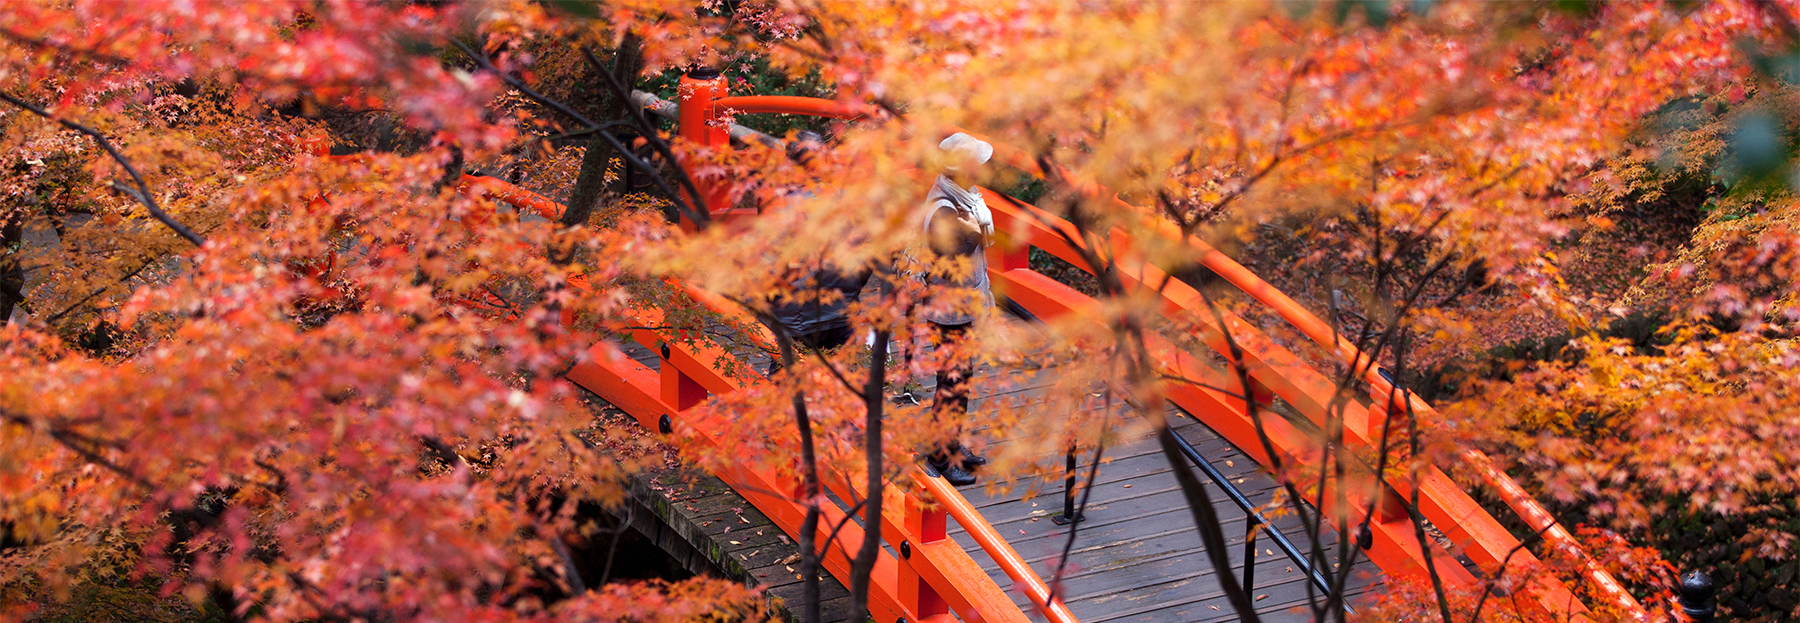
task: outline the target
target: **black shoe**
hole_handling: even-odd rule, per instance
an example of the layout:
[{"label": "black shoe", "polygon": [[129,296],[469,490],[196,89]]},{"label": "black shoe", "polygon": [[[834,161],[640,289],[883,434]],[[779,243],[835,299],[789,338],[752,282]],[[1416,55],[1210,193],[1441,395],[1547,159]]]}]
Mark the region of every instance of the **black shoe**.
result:
[{"label": "black shoe", "polygon": [[949,451],[952,454],[960,454],[962,458],[961,463],[965,469],[970,469],[981,466],[987,465],[989,461],[986,457],[976,454],[971,449],[959,443],[953,445]]},{"label": "black shoe", "polygon": [[959,465],[951,465],[947,459],[939,459],[934,457],[927,460],[928,465],[941,477],[954,486],[961,487],[976,484],[978,480],[976,476]]},{"label": "black shoe", "polygon": [[962,449],[962,462],[965,468],[969,468],[987,465],[989,461],[986,457],[975,454],[966,448]]}]

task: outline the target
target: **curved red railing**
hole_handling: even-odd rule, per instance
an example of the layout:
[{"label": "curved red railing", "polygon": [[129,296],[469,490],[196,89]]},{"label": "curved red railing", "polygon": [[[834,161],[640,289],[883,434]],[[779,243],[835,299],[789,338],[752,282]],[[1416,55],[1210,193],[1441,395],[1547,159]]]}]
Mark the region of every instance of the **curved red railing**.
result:
[{"label": "curved red railing", "polygon": [[1008,576],[1034,604],[1047,604],[1045,616],[1054,621],[1075,621],[1074,615],[1060,599],[1054,599],[1049,586],[1029,568],[1029,564],[1011,546],[954,487],[942,479],[931,477],[915,466],[913,473],[914,482],[922,484],[944,508],[946,513],[963,526],[972,540],[995,560]]},{"label": "curved red railing", "polygon": [[[1246,409],[1242,395],[1276,393],[1315,423],[1342,422],[1346,443],[1372,448],[1389,413],[1430,417],[1431,406],[1383,378],[1368,356],[1301,305],[1207,243],[1187,237],[1201,264],[1272,310],[1307,337],[1349,363],[1371,387],[1372,405],[1337,400],[1339,386],[1250,323],[1210,304],[1199,292],[1153,266],[1121,259],[1119,275],[1130,285],[1158,289],[1166,311],[1200,322],[1200,340],[1229,360],[1235,346],[1252,378],[1251,388],[1154,334],[1145,339],[1162,372],[1202,382],[1167,386],[1167,396],[1267,468],[1276,460],[1317,464],[1318,442],[1279,418],[1261,418]],[[882,551],[873,571],[869,608],[878,621],[943,621],[953,612],[964,621],[1027,621],[1025,614],[946,533],[947,521],[955,520],[1049,621],[1074,623],[1075,617],[1008,543],[955,488],[914,468],[906,476],[936,503],[887,488],[881,529],[892,550],[911,553],[901,558]],[[1539,563],[1511,534],[1436,467],[1426,467],[1412,479],[1365,476],[1327,483],[1321,511],[1333,516],[1358,515],[1371,508],[1369,558],[1387,574],[1422,574],[1426,555],[1439,559],[1435,567],[1450,585],[1477,586],[1479,581],[1439,547],[1420,548],[1408,507],[1412,495],[1419,496],[1418,511],[1491,576],[1506,563],[1529,566]],[[702,443],[728,454],[736,444],[729,416],[702,404],[709,395],[736,391],[763,381],[721,375],[728,355],[715,347],[669,342],[652,330],[631,330],[632,340],[665,353],[661,371],[651,371],[606,343],[596,344],[566,377],[600,395],[651,429],[686,430]],[[1094,300],[1029,269],[1025,249],[1038,248],[1084,268],[1079,247],[1099,241],[1112,258],[1129,258],[1134,239],[1122,229],[1087,238],[1067,221],[992,191],[996,230],[1009,240],[990,249],[989,271],[996,289],[1036,314],[1110,323]],[[681,79],[680,137],[701,145],[724,149],[728,140],[720,115],[728,113],[785,113],[852,119],[866,115],[866,107],[852,103],[788,96],[727,96],[724,80]],[[1645,611],[1533,498],[1476,450],[1462,457],[1506,503],[1553,546],[1585,563],[1585,578],[1622,610],[1644,621]],[[797,501],[798,483],[748,459],[716,473],[790,536],[797,536],[806,508]],[[1156,235],[1182,238],[1175,226],[1061,171],[1043,171],[1028,154],[991,140],[997,159],[1034,175],[1073,181],[1081,192],[1142,214]],[[549,219],[561,214],[562,205],[494,178],[463,176],[458,188],[467,193],[479,192]],[[1556,616],[1590,618],[1584,605],[1561,582],[1540,576],[1527,586],[1536,609]],[[861,543],[863,528],[846,520],[844,508],[826,504],[818,542],[830,537],[823,527],[840,524],[839,542]],[[675,283],[703,306],[745,321],[744,311],[717,296]],[[822,547],[823,568],[848,584],[850,563],[844,547]],[[859,499],[861,474],[832,474],[823,479],[841,499]],[[723,184],[698,183],[710,211],[722,214]],[[642,309],[632,323],[641,327],[663,325],[660,309]],[[750,337],[768,348],[773,339],[760,331]],[[486,215],[475,215],[468,224],[479,227]]]},{"label": "curved red railing", "polygon": [[[1370,387],[1370,399],[1385,407],[1364,421],[1360,433],[1366,437],[1378,436],[1387,414],[1410,414],[1431,420],[1437,412],[1417,395],[1397,388],[1381,374],[1371,358],[1305,307],[1217,249],[1197,238],[1183,236],[1176,225],[1106,194],[1095,185],[1075,183],[1087,196],[1106,199],[1115,205],[1148,215],[1152,230],[1174,239],[1181,239],[1196,250],[1199,263],[1273,311],[1308,338],[1340,356]],[[1634,597],[1582,549],[1572,535],[1524,489],[1494,466],[1492,460],[1479,450],[1467,450],[1462,457],[1494,492],[1535,531],[1541,533],[1546,542],[1583,563],[1583,575],[1616,605],[1642,621],[1649,617]],[[1008,164],[1044,179],[1047,173],[1036,160],[1018,150],[996,142],[995,156]],[[1455,488],[1441,472],[1426,474],[1427,486]],[[1073,177],[1065,171],[1056,171],[1058,178],[1068,180]],[[1504,560],[1510,551],[1496,551],[1497,560]],[[1082,267],[1080,260],[1071,262]]]},{"label": "curved red railing", "polygon": [[[1254,380],[1274,391],[1316,422],[1325,425],[1335,407],[1350,441],[1368,448],[1390,415],[1410,412],[1416,417],[1431,417],[1431,407],[1412,393],[1397,389],[1379,373],[1371,358],[1298,303],[1210,245],[1189,236],[1183,241],[1196,250],[1199,263],[1274,311],[1303,334],[1349,363],[1371,387],[1372,407],[1335,405],[1336,385],[1246,322],[1205,305],[1198,292],[1150,266],[1125,267],[1131,281],[1163,290],[1166,304],[1190,318],[1220,318],[1210,326],[1209,346],[1230,358],[1231,345],[1220,343],[1227,333],[1251,359]],[[1534,556],[1518,547],[1518,540],[1434,465],[1418,473],[1415,479],[1364,484],[1374,492],[1359,496],[1340,483],[1336,497],[1352,503],[1341,509],[1374,508],[1377,540],[1388,553],[1373,557],[1384,570],[1401,573],[1421,571],[1424,554],[1419,550],[1405,505],[1416,493],[1419,512],[1453,540],[1486,572],[1497,573],[1508,560],[1527,566],[1537,564]],[[1585,578],[1619,608],[1641,620],[1648,616],[1628,591],[1595,562],[1551,515],[1479,451],[1470,450],[1462,457],[1507,505],[1553,546],[1583,562]],[[738,112],[777,112],[849,118],[862,114],[863,108],[834,101],[787,97],[723,97],[721,88],[683,90],[682,115],[717,125],[709,116],[723,109]],[[1248,421],[1249,415],[1230,407],[1228,396],[1188,397],[1186,406],[1217,414],[1237,411],[1238,422],[1222,416],[1208,423],[1237,433],[1226,437],[1270,465],[1259,445],[1264,437],[1279,437],[1274,449],[1291,459],[1306,459],[1310,440],[1270,421]],[[997,287],[1008,287],[1036,303],[1037,311],[1068,312],[1083,306],[1085,297],[1045,280],[1028,279],[1020,250],[993,249],[989,267]],[[995,213],[997,229],[1031,233],[1014,245],[1042,247],[1079,267],[1085,265],[1060,234],[1083,239],[1067,221],[1010,201],[1011,214]],[[1042,171],[1034,158],[1003,143],[993,142],[999,160],[1044,179],[1051,172],[1089,195],[1144,214],[1158,234],[1183,239],[1177,227],[1063,172]],[[1539,578],[1533,586],[1541,609],[1551,613],[1582,616],[1587,609],[1560,582]],[[1166,344],[1161,346],[1165,366],[1192,375],[1207,376]],[[1476,580],[1451,559],[1437,567],[1454,581],[1473,584]],[[1127,233],[1117,230],[1104,235],[1113,252],[1132,245]],[[706,127],[683,125],[683,137],[709,144],[721,144],[688,129]],[[1213,387],[1232,388],[1236,379],[1216,378]],[[1197,392],[1177,390],[1174,399]]]}]

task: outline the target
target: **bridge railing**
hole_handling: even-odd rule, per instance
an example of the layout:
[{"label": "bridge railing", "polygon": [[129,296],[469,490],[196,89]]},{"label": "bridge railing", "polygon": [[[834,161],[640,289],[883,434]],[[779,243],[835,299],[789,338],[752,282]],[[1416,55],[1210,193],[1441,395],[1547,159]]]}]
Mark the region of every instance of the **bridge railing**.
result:
[{"label": "bridge railing", "polygon": [[[1303,306],[1225,254],[1197,238],[1184,236],[1172,222],[1152,216],[1090,184],[1081,189],[1090,198],[1102,200],[1114,207],[1147,216],[1146,230],[1191,246],[1199,264],[1276,313],[1313,342],[1335,354],[1366,384],[1372,405],[1365,418],[1346,413],[1343,420],[1355,437],[1363,441],[1378,437],[1389,416],[1408,416],[1429,420],[1437,419],[1435,410],[1415,394],[1394,385],[1370,356]],[[1460,458],[1535,532],[1541,534],[1545,542],[1582,565],[1581,574],[1612,604],[1636,619],[1643,620],[1649,616],[1625,588],[1586,553],[1572,535],[1518,484],[1499,470],[1485,454],[1470,448]],[[1470,515],[1465,495],[1435,466],[1418,477],[1426,517],[1442,528],[1444,520]],[[1475,520],[1470,542],[1478,547],[1470,556],[1487,568],[1496,568],[1516,549],[1517,541],[1495,522]],[[1035,159],[1020,151],[996,142],[996,157],[1041,179],[1048,174]],[[1271,353],[1279,366],[1305,365],[1278,351]],[[1263,376],[1267,376],[1275,369],[1262,365]],[[1523,561],[1527,567],[1536,563],[1533,557]],[[1058,178],[1069,179],[1068,173],[1058,171]]]},{"label": "bridge railing", "polygon": [[[1061,171],[1044,171],[1031,155],[991,140],[998,160],[1043,179],[1073,180],[1083,196],[1144,217],[1146,230],[1193,247],[1200,264],[1272,310],[1310,339],[1339,356],[1368,385],[1370,404],[1340,400],[1345,390],[1259,330],[1155,266],[1126,259],[1117,268],[1128,284],[1159,290],[1166,312],[1201,325],[1200,341],[1251,375],[1253,388],[1242,388],[1235,375],[1222,374],[1157,336],[1147,338],[1163,372],[1202,383],[1170,385],[1166,394],[1264,465],[1321,460],[1320,444],[1279,418],[1267,418],[1248,408],[1243,397],[1272,391],[1320,427],[1341,426],[1351,446],[1374,449],[1390,415],[1431,418],[1431,406],[1386,379],[1371,358],[1298,303],[1203,241],[1182,235],[1174,225]],[[1542,569],[1540,561],[1437,466],[1426,466],[1409,477],[1384,477],[1370,472],[1359,482],[1326,482],[1322,512],[1347,517],[1369,512],[1348,524],[1368,527],[1367,554],[1385,572],[1396,575],[1425,573],[1425,556],[1437,557],[1435,569],[1453,585],[1476,586],[1481,581],[1441,548],[1421,545],[1414,514],[1435,526],[1491,579],[1511,568]],[[1083,233],[1061,218],[1007,197],[991,205],[997,231],[1012,239],[990,249],[989,269],[995,288],[1037,315],[1079,314],[1095,322],[1107,322],[1090,298],[1029,269],[1028,250],[1036,247],[1091,272],[1078,248],[1094,240],[1104,245],[1107,257],[1130,258],[1135,241],[1124,229]],[[848,118],[864,115],[864,107],[840,102],[786,97],[727,97],[722,81],[685,79],[682,88],[680,135],[701,145],[723,146],[726,142],[721,116],[729,112],[781,112]],[[1624,588],[1591,558],[1553,517],[1479,451],[1469,450],[1462,457],[1513,511],[1555,548],[1582,564],[1582,573],[1600,595],[1625,614],[1643,621],[1648,615]],[[1559,616],[1587,617],[1587,609],[1566,585],[1548,576],[1533,577],[1529,589],[1536,610]]]},{"label": "bridge railing", "polygon": [[[1272,391],[1316,424],[1341,423],[1350,444],[1369,448],[1390,414],[1429,415],[1431,406],[1383,378],[1371,359],[1300,305],[1205,243],[1189,238],[1202,265],[1277,312],[1294,327],[1347,362],[1370,387],[1370,404],[1335,400],[1342,389],[1259,330],[1156,267],[1122,259],[1118,272],[1129,285],[1159,289],[1166,313],[1201,324],[1200,340],[1253,377],[1249,388],[1159,336],[1147,336],[1147,344],[1164,373],[1201,382],[1167,386],[1166,395],[1264,465],[1320,460],[1319,443],[1280,418],[1259,417],[1242,397]],[[944,619],[952,610],[963,620],[1024,621],[1026,616],[946,534],[947,521],[954,518],[1052,621],[1074,621],[1064,604],[1048,599],[1049,588],[954,488],[914,468],[909,476],[938,503],[888,489],[881,526],[890,549],[875,562],[869,606],[878,621]],[[1425,556],[1438,557],[1437,571],[1452,585],[1475,586],[1480,581],[1438,547],[1420,547],[1413,514],[1430,521],[1489,577],[1502,572],[1502,565],[1537,566],[1536,558],[1440,470],[1430,466],[1410,478],[1378,478],[1374,475],[1327,484],[1320,511],[1348,517],[1370,508],[1367,554],[1385,572],[1396,575],[1423,573]],[[729,419],[702,404],[708,395],[736,391],[758,381],[720,375],[726,354],[715,347],[675,344],[648,330],[635,332],[633,339],[663,354],[661,370],[651,370],[624,356],[616,346],[600,343],[568,375],[652,428],[668,434],[681,426],[722,452],[734,447]],[[1035,314],[1108,322],[1092,299],[1028,268],[1028,250],[1035,247],[1086,269],[1079,247],[1096,241],[1106,245],[1110,257],[1127,258],[1134,242],[1128,231],[1080,232],[1062,218],[992,192],[996,230],[1009,240],[990,249],[990,274],[996,289]],[[726,97],[722,81],[697,85],[683,79],[682,136],[703,145],[725,146],[727,139],[720,112],[783,112],[850,118],[862,115],[861,107],[808,98]],[[1509,505],[1553,546],[1583,562],[1585,577],[1620,610],[1643,620],[1645,611],[1541,507],[1483,456],[1473,450],[1463,457]],[[791,535],[797,535],[806,508],[797,501],[797,485],[768,466],[747,460],[718,474]],[[461,186],[553,218],[561,205],[493,178],[464,176]],[[1560,616],[1586,617],[1586,607],[1560,581],[1538,576],[1528,588],[1535,609]],[[842,507],[827,505],[821,526],[841,525],[840,542],[859,543],[863,532]],[[1042,177],[1036,162],[1018,150],[994,142],[999,160]],[[840,579],[848,580],[850,562],[841,547],[822,550],[822,566]],[[715,213],[721,212],[724,189],[712,184],[701,191]],[[728,302],[695,291],[694,299],[724,313],[736,313]],[[1124,209],[1139,210],[1090,186],[1080,190]],[[644,310],[637,326],[659,326],[658,310]],[[1180,235],[1145,213],[1154,235]],[[856,500],[862,493],[853,487],[833,489],[841,499]],[[837,473],[825,482],[860,482]]]},{"label": "bridge railing", "polygon": [[[952,487],[915,466],[902,472],[924,496],[889,486],[884,490],[881,534],[889,549],[879,552],[871,573],[869,608],[876,621],[941,622],[956,620],[1025,623],[1030,618],[947,533],[948,520],[954,519],[996,562],[1033,606],[1032,611],[1056,623],[1076,623],[1075,617],[965,497]],[[635,308],[627,330],[634,341],[661,354],[660,368],[655,371],[626,356],[618,346],[604,341],[593,346],[565,376],[638,420],[641,425],[666,435],[680,432],[702,451],[744,458],[715,473],[788,535],[798,538],[806,511],[800,484],[764,458],[745,453],[732,416],[704,404],[708,397],[766,383],[750,375],[725,375],[737,356],[711,344],[682,344],[650,328],[667,325],[659,308]],[[826,500],[816,536],[822,568],[848,586],[852,562],[847,553],[863,541],[864,527],[854,521],[852,510]],[[552,220],[560,218],[564,205],[493,177],[463,175],[456,186],[460,192],[504,202],[525,213]],[[699,304],[751,327],[760,327],[724,298],[677,283],[669,284]],[[868,493],[854,483],[867,482],[863,475],[828,471],[820,477],[830,491],[853,506]],[[462,304],[502,310],[511,306],[473,294]],[[494,218],[494,214],[475,212],[463,216],[464,225],[477,229]],[[764,349],[774,347],[766,330],[747,336]],[[317,272],[329,271],[336,257],[319,258]],[[586,289],[587,281],[575,275],[568,283],[571,288]],[[363,155],[332,156],[340,162],[361,162]],[[308,146],[315,156],[328,157],[324,144]],[[563,323],[574,322],[565,309]]]}]

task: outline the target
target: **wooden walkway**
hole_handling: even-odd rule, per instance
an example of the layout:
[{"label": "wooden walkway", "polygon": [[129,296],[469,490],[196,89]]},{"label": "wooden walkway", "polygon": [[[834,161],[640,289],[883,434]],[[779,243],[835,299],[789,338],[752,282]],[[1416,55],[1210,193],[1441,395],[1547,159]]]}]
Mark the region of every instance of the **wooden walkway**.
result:
[{"label": "wooden walkway", "polygon": [[[1107,450],[1073,544],[1063,572],[1064,600],[1083,623],[1115,621],[1229,621],[1237,618],[1222,591],[1167,458],[1153,437],[1143,437]],[[1031,499],[1021,498],[1019,486],[1012,495],[987,496],[979,485],[962,489],[964,494],[1047,582],[1055,576],[1070,530],[1050,520],[1063,510],[1060,483]],[[1308,586],[1303,573],[1265,536],[1258,537],[1252,596],[1264,621],[1310,621]],[[1176,418],[1178,432],[1255,504],[1267,504],[1277,485],[1246,457],[1191,418]],[[1244,513],[1218,488],[1200,476],[1222,521],[1234,575],[1241,580],[1244,562]],[[1012,581],[956,526],[951,534],[1003,588]],[[1308,547],[1299,518],[1291,516],[1272,520],[1298,547]],[[1351,599],[1369,589],[1377,577],[1352,578]],[[1324,544],[1328,552],[1336,547],[1336,538],[1327,533]],[[1084,478],[1090,462],[1081,460],[1077,470]],[[1015,603],[1026,606],[1024,595],[1014,592]]]},{"label": "wooden walkway", "polygon": [[[658,518],[656,522],[632,521],[634,527],[676,558],[703,557],[726,578],[764,589],[773,610],[798,622],[804,589],[799,569],[799,545],[750,503],[717,478],[703,473],[670,471],[634,479],[633,503]],[[868,613],[856,613],[848,589],[832,575],[821,571],[821,623],[864,623]],[[633,342],[621,345],[627,355],[655,371],[662,365],[658,354]],[[760,355],[750,357],[757,370],[766,370],[767,358]],[[684,561],[692,569],[694,561]]]},{"label": "wooden walkway", "polygon": [[[1083,623],[1125,622],[1212,622],[1238,619],[1220,588],[1170,464],[1153,437],[1142,437],[1108,449],[1062,575],[1066,603]],[[668,517],[688,523],[681,535],[734,578],[784,599],[790,612],[798,613],[797,547],[754,509],[712,477],[690,479],[636,492],[664,498],[646,503],[690,518]],[[989,496],[980,484],[961,491],[1047,582],[1055,577],[1070,528],[1052,523],[1051,516],[1062,511],[1061,480],[1028,499],[1020,497],[1031,487],[1015,486],[1009,495]],[[1258,537],[1252,596],[1264,621],[1310,621],[1308,584],[1300,569],[1265,536]],[[1170,411],[1178,433],[1256,505],[1268,504],[1278,485],[1251,460],[1193,418]],[[1223,523],[1233,574],[1241,580],[1244,562],[1245,514],[1217,487],[1198,472]],[[828,574],[823,584],[827,622],[865,620],[848,610],[848,592]],[[1012,582],[953,520],[950,534],[990,575],[999,586],[1010,589]],[[1349,589],[1351,602],[1380,582],[1372,564],[1362,561]],[[1295,545],[1305,550],[1310,546],[1298,518],[1291,515],[1273,520]],[[1015,387],[976,397],[970,408],[978,417],[987,401],[1030,395],[1035,387]],[[661,366],[656,353],[633,345],[626,352],[653,370]],[[1322,544],[1327,552],[1336,550],[1336,538],[1327,530]],[[1030,613],[1023,594],[1011,591],[1016,603]],[[766,357],[752,357],[757,370],[765,369]],[[1089,465],[1083,459],[1078,469],[1084,478]]]}]

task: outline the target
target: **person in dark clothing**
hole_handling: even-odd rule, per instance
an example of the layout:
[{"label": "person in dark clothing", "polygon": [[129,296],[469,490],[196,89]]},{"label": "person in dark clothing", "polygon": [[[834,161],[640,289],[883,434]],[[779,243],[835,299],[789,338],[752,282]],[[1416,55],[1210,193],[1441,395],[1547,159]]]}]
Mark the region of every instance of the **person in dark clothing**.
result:
[{"label": "person in dark clothing", "polygon": [[[872,269],[866,268],[851,272],[828,265],[821,265],[805,272],[791,282],[793,293],[772,297],[770,316],[798,347],[813,351],[831,351],[847,343],[853,334],[846,310],[871,278]],[[774,375],[782,363],[777,358],[771,365],[769,373]]]},{"label": "person in dark clothing", "polygon": [[[770,313],[779,329],[787,334],[797,347],[811,351],[831,351],[847,343],[853,334],[846,311],[872,276],[872,268],[866,267],[852,272],[822,262],[810,269],[798,268],[790,283],[792,292],[771,297]],[[802,131],[788,147],[788,156],[803,167],[810,164],[814,156],[823,146],[822,136],[810,131]],[[771,362],[769,374],[774,374],[781,366],[780,359]]]}]

